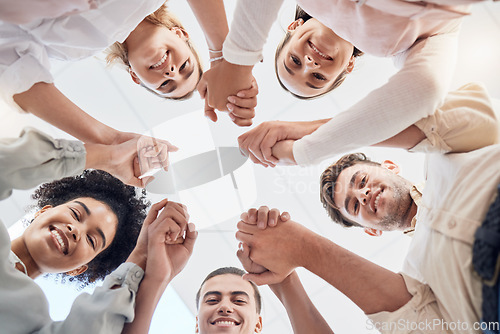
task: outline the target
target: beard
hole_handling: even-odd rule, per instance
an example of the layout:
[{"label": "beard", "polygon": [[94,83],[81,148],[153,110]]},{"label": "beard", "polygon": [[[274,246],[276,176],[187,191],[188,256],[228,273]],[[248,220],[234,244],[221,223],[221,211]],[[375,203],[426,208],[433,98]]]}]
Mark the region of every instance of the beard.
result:
[{"label": "beard", "polygon": [[381,219],[380,223],[381,230],[390,231],[401,230],[410,226],[407,226],[408,215],[412,206],[413,202],[408,186],[403,182],[394,182],[392,186],[393,194],[392,198],[387,207],[387,215]]}]

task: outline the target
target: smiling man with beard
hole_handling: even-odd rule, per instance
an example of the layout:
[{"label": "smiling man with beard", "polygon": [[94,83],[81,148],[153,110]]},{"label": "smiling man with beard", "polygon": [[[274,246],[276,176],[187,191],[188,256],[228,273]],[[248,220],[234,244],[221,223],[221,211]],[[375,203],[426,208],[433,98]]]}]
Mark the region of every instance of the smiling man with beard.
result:
[{"label": "smiling man with beard", "polygon": [[321,200],[330,217],[336,222],[345,227],[357,226],[364,228],[366,233],[377,236],[382,234],[382,231],[402,231],[406,233],[413,231],[416,223],[415,217],[420,199],[422,195],[422,187],[414,185],[409,181],[399,176],[399,167],[394,162],[386,160],[381,164],[370,160],[362,153],[355,153],[346,155],[330,166],[324,171],[321,177]]}]

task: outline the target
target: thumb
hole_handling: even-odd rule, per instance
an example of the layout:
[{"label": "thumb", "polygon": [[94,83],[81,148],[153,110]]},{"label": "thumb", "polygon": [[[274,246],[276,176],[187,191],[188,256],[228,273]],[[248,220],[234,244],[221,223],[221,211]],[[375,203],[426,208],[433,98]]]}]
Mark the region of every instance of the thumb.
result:
[{"label": "thumb", "polygon": [[176,152],[180,149],[178,147],[174,145],[169,142],[167,142],[168,150],[170,152]]},{"label": "thumb", "polygon": [[217,115],[215,112],[214,108],[209,106],[208,101],[209,100],[205,100],[205,105],[204,109],[205,111],[205,116],[211,120],[211,121],[216,122],[218,119]]},{"label": "thumb", "polygon": [[194,248],[195,243],[198,236],[198,231],[196,231],[196,227],[193,223],[189,223],[188,225],[188,229],[186,232],[186,236],[183,244],[189,252],[191,254]]},{"label": "thumb", "polygon": [[260,274],[252,274],[248,273],[243,275],[243,279],[254,282],[255,284],[259,286],[263,285],[274,284],[280,282],[274,277],[274,273],[270,271],[266,271]]},{"label": "thumb", "polygon": [[201,98],[204,99],[205,99],[206,96],[208,83],[207,82],[204,75],[203,75],[199,82],[197,86],[198,93],[199,93]]}]

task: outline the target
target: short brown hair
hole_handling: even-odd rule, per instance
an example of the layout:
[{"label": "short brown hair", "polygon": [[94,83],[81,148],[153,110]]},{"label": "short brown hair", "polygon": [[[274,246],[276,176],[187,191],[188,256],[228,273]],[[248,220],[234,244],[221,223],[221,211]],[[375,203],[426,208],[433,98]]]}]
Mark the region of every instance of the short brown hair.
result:
[{"label": "short brown hair", "polygon": [[[242,277],[242,276],[247,273],[243,270],[235,267],[224,267],[217,269],[208,274],[201,284],[199,289],[196,295],[196,302],[197,310],[199,307],[199,302],[200,298],[201,290],[204,284],[210,279],[214,277],[223,275],[230,274]],[[253,288],[255,297],[257,315],[261,313],[262,305],[262,298],[258,288],[256,284],[250,281],[248,281]]]},{"label": "short brown hair", "polygon": [[360,163],[370,164],[380,166],[380,164],[369,159],[368,159],[364,153],[354,153],[345,155],[342,157],[335,163],[326,168],[322,174],[320,180],[320,199],[330,218],[337,223],[344,227],[349,227],[356,226],[361,227],[361,225],[346,219],[340,212],[339,208],[335,204],[333,197],[336,182],[341,172],[347,168]]},{"label": "short brown hair", "polygon": [[[285,35],[281,41],[278,45],[276,49],[275,56],[275,72],[279,83],[282,88],[286,91],[291,93],[295,98],[306,100],[320,97],[330,92],[340,86],[344,81],[349,71],[345,70],[339,74],[335,80],[328,89],[324,92],[315,96],[307,97],[302,96],[289,91],[289,90],[283,83],[280,78],[278,74],[278,59],[281,52],[284,47],[289,41],[291,37],[291,34],[288,30]],[[296,6],[295,20],[302,19],[306,22],[308,20],[313,18],[303,10],[300,6]],[[365,54],[354,46],[353,52],[352,56],[357,57],[361,56]]]},{"label": "short brown hair", "polygon": [[[157,26],[162,26],[169,29],[177,27],[185,31],[179,19],[169,12],[165,1],[162,6],[143,20]],[[128,58],[128,51],[125,43],[116,42],[105,50],[106,56],[106,61],[108,65],[119,63],[123,65],[127,71],[130,69],[130,64]],[[203,73],[203,69],[199,55],[191,40],[189,38],[185,41],[193,54],[198,65],[198,72],[200,81]],[[175,100],[184,100],[190,98],[194,91],[194,90],[181,97],[171,97],[167,99]],[[163,98],[168,98],[156,92],[141,84],[145,88],[152,93]]]}]

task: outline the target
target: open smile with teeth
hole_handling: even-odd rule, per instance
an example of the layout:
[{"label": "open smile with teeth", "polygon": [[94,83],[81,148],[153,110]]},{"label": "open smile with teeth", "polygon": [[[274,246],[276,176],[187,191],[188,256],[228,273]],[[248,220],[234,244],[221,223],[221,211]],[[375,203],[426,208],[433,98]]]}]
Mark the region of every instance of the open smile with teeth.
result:
[{"label": "open smile with teeth", "polygon": [[376,212],[378,208],[378,204],[381,194],[382,193],[379,193],[376,198],[375,201],[374,206]]},{"label": "open smile with teeth", "polygon": [[226,327],[231,326],[237,326],[241,324],[233,320],[217,320],[211,323],[213,325]]},{"label": "open smile with teeth", "polygon": [[328,60],[333,60],[333,58],[326,54],[322,52],[310,41],[308,41],[308,43],[312,50],[318,55],[322,58]]},{"label": "open smile with teeth", "polygon": [[152,69],[160,67],[167,59],[168,57],[168,51],[166,51],[163,57],[156,63],[150,66],[152,67],[149,68],[153,68]]},{"label": "open smile with teeth", "polygon": [[50,230],[51,235],[53,236],[53,240],[55,240],[56,244],[64,255],[68,255],[68,246],[66,237],[64,236],[60,230],[54,227],[53,226]]}]

